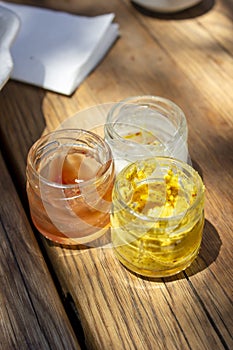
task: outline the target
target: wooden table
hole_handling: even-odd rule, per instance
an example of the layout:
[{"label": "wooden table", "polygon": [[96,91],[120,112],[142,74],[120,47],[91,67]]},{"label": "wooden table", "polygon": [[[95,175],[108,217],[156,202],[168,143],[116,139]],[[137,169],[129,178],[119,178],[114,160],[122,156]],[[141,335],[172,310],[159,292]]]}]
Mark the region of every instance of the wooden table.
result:
[{"label": "wooden table", "polygon": [[[0,313],[1,321],[5,328],[16,332],[19,310],[23,320],[27,319],[28,308],[19,309],[17,305],[21,302],[28,306],[28,300],[37,300],[38,289],[42,288],[43,293],[39,293],[41,302],[33,307],[32,322],[25,322],[25,328],[32,326],[36,318],[41,327],[43,335],[35,331],[31,345],[47,336],[44,328],[49,320],[47,307],[44,312],[45,318],[41,318],[43,303],[50,304],[55,316],[50,313],[51,321],[62,335],[58,346],[55,340],[57,332],[48,332],[51,349],[75,349],[80,347],[73,338],[75,333],[82,348],[107,350],[112,349],[195,349],[233,349],[232,264],[233,253],[232,244],[233,203],[232,198],[233,148],[233,4],[231,0],[205,0],[199,5],[188,11],[174,15],[150,15],[134,6],[127,0],[92,0],[78,1],[37,0],[36,5],[68,11],[78,14],[91,15],[114,12],[120,27],[121,36],[104,59],[86,79],[70,98],[19,82],[9,81],[0,94],[0,143],[4,159],[21,201],[21,209],[14,205],[16,193],[1,160],[1,198],[7,211],[11,213],[12,221],[4,217],[1,204],[1,220],[9,222],[4,229],[10,237],[2,251],[10,250],[18,262],[16,266],[20,272],[25,288],[27,297],[25,301],[19,292],[12,295],[6,289],[15,290],[14,282],[18,273],[13,269],[7,276],[7,285],[1,283],[0,295],[5,297],[4,311]],[[78,111],[96,104],[118,101],[129,96],[150,94],[170,98],[184,110],[189,128],[189,150],[195,166],[202,174],[206,189],[205,215],[206,219],[203,240],[199,256],[187,270],[173,277],[154,281],[148,278],[141,278],[127,271],[115,258],[112,250],[103,248],[81,249],[66,249],[47,241],[34,231],[43,252],[34,264],[36,270],[43,270],[44,279],[38,280],[39,275],[35,272],[37,283],[30,283],[29,275],[34,269],[24,268],[35,258],[33,249],[23,252],[24,240],[18,247],[14,240],[19,240],[16,234],[18,220],[26,220],[23,209],[28,213],[25,185],[25,168],[28,149],[43,132],[56,129],[60,123]],[[7,338],[6,332],[1,332],[0,339],[4,349],[11,349],[12,339]],[[27,222],[23,236],[31,234],[31,229]],[[14,323],[7,315],[8,309],[16,316]],[[19,339],[18,350],[27,348]],[[35,5],[33,0],[17,2]],[[31,237],[30,245],[35,246],[36,242]],[[62,316],[65,309],[69,320]],[[1,254],[0,262],[2,267],[4,260]],[[13,308],[11,296],[16,304]],[[70,329],[69,321],[75,331]],[[4,191],[9,191],[9,198]],[[57,290],[61,299],[57,298]]]}]

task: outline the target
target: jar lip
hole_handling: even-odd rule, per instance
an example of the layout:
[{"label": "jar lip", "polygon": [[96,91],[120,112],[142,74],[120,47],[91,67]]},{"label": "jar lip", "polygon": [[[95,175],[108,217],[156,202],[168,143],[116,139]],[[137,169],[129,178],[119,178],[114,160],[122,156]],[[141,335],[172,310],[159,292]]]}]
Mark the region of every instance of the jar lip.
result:
[{"label": "jar lip", "polygon": [[[179,120],[179,124],[176,131],[168,142],[168,143],[172,143],[179,137],[183,136],[183,130],[187,131],[187,124],[185,115],[181,108],[176,104],[172,101],[166,98],[158,96],[148,95],[141,95],[129,97],[114,104],[108,113],[104,129],[106,134],[111,138],[113,138],[126,145],[132,144],[134,146],[135,142],[124,138],[119,135],[116,131],[114,127],[117,122],[114,119],[114,114],[119,108],[119,110],[125,105],[130,104],[135,105],[139,104],[150,107],[157,104],[159,107],[164,109],[165,106],[170,106],[180,116]],[[158,103],[165,104],[160,106]],[[147,146],[146,144],[143,146]],[[124,123],[124,121],[121,122]]]},{"label": "jar lip", "polygon": [[[27,158],[27,173],[30,169],[33,173],[34,177],[38,179],[40,183],[48,185],[54,188],[67,189],[73,189],[93,185],[98,182],[104,177],[106,173],[114,163],[110,146],[106,143],[104,139],[98,135],[88,130],[82,129],[68,128],[70,129],[59,129],[48,133],[42,136],[36,141],[34,143],[29,150]],[[65,133],[64,138],[69,138],[69,134],[71,135],[77,132],[77,138],[71,137],[71,140],[77,141],[81,135],[86,135],[90,136],[99,143],[100,143],[101,147],[105,150],[106,161],[103,165],[103,168],[101,172],[98,176],[84,181],[78,184],[65,184],[52,181],[41,175],[37,170],[33,161],[33,152],[39,150],[43,146],[43,142],[50,137]],[[59,141],[59,139],[51,139],[51,143],[54,142]]]},{"label": "jar lip", "polygon": [[[172,164],[176,164],[181,166],[192,175],[195,176],[198,182],[198,190],[195,199],[191,205],[180,213],[176,215],[173,215],[165,217],[154,217],[142,214],[134,210],[129,206],[120,198],[119,193],[119,182],[116,178],[113,190],[117,192],[117,200],[121,206],[125,208],[134,216],[145,221],[150,222],[154,221],[158,222],[162,221],[162,222],[171,220],[172,219],[178,220],[184,217],[184,215],[194,209],[198,204],[202,198],[205,190],[205,187],[199,174],[192,166],[184,162],[177,159],[164,156],[158,157],[148,158],[142,161],[144,162],[152,160],[164,161],[168,161]],[[140,160],[126,166],[120,173],[125,173],[128,169],[136,164],[141,163]]]}]

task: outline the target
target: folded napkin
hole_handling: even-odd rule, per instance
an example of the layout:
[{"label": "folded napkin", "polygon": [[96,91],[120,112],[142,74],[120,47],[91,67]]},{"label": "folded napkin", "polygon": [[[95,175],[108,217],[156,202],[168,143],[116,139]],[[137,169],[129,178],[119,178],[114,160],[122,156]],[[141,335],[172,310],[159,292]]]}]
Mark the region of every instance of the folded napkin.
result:
[{"label": "folded napkin", "polygon": [[17,80],[33,84],[62,94],[69,95],[77,88],[87,75],[91,72],[104,56],[116,39],[119,34],[118,25],[112,22],[114,18],[114,14],[109,14],[93,17],[87,17],[74,15],[63,12],[50,10],[29,6],[13,4],[0,1],[0,5],[4,6],[17,14],[21,22],[21,28],[11,50],[14,66],[11,78]]}]

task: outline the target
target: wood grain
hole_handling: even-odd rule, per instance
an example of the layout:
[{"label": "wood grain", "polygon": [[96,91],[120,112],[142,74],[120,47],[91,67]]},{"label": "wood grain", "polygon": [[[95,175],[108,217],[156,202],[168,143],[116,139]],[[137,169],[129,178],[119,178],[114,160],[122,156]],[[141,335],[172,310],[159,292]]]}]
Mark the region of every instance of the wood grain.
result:
[{"label": "wood grain", "polygon": [[0,277],[1,281],[0,294],[0,313],[1,335],[0,337],[1,349],[49,349],[53,348],[60,349],[80,349],[77,341],[54,284],[43,257],[33,234],[31,228],[15,190],[10,177],[5,167],[1,154],[0,155],[1,174],[0,187],[1,196],[0,209],[0,235],[1,239],[0,254]]},{"label": "wood grain", "polygon": [[26,200],[24,191],[26,155],[30,146],[43,132],[56,129],[62,121],[83,109],[97,104],[118,101],[129,96],[147,94],[158,95],[171,99],[183,109],[186,115],[189,129],[189,149],[194,165],[202,175],[206,188],[205,214],[206,218],[203,241],[199,256],[187,270],[174,277],[156,281],[136,276],[123,268],[109,248],[94,248],[67,249],[42,240],[64,294],[70,295],[79,313],[88,349],[207,349],[231,349],[233,345],[232,333],[233,327],[232,286],[232,216],[233,130],[232,126],[233,92],[233,56],[232,25],[233,11],[232,1],[204,1],[194,9],[175,16],[150,15],[141,12],[127,0],[95,1],[88,0],[84,2],[44,0],[38,1],[37,5],[88,15],[94,15],[111,11],[116,13],[116,20],[120,25],[121,36],[105,58],[70,98],[15,82],[9,82],[0,93],[0,135],[4,154],[22,199]]}]

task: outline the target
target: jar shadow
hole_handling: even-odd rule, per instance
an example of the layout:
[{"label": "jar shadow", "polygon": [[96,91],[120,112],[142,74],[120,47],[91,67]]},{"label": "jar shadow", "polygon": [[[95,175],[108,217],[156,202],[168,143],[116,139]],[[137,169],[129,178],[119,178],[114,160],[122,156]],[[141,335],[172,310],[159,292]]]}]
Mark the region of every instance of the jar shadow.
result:
[{"label": "jar shadow", "polygon": [[193,159],[191,159],[192,166],[198,173],[202,179],[203,181],[203,172],[201,168],[197,162]]},{"label": "jar shadow", "polygon": [[150,17],[165,20],[182,20],[191,18],[195,18],[203,15],[208,12],[213,8],[215,4],[215,0],[203,0],[199,3],[187,9],[172,13],[166,13],[154,11],[145,8],[133,2],[133,0],[131,2],[131,3],[134,8],[139,12],[144,15]]}]

